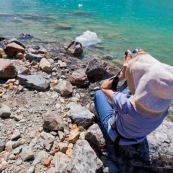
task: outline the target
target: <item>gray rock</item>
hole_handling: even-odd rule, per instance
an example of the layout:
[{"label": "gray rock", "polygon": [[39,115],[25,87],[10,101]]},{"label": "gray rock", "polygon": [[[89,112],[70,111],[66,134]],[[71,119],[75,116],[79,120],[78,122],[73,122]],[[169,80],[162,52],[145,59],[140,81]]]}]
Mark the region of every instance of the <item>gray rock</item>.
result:
[{"label": "gray rock", "polygon": [[5,144],[0,138],[0,153],[4,150],[5,146]]},{"label": "gray rock", "polygon": [[43,114],[43,127],[44,129],[53,130],[64,130],[65,126],[65,125],[61,117],[57,115],[59,114],[57,112],[53,112],[49,111],[47,113]]},{"label": "gray rock", "polygon": [[34,160],[33,164],[35,165],[39,163],[43,163],[45,159],[49,158],[48,157],[48,153],[44,151],[39,151]]},{"label": "gray rock", "polygon": [[93,125],[89,127],[85,135],[85,139],[92,143],[95,143],[93,144],[97,145],[97,146],[100,150],[101,148],[106,146],[106,142],[102,132],[98,124],[93,124]]},{"label": "gray rock", "polygon": [[22,147],[22,152],[20,153],[20,157],[21,157],[23,161],[33,160],[34,158],[34,154],[30,147],[26,146],[24,147]]},{"label": "gray rock", "polygon": [[10,117],[11,113],[11,110],[9,106],[2,104],[0,104],[0,117],[2,118],[6,118]]},{"label": "gray rock", "polygon": [[84,128],[92,124],[93,122],[94,116],[96,116],[92,113],[86,108],[79,105],[75,103],[70,103],[70,115],[74,122],[75,123],[79,125],[79,126],[83,126]]},{"label": "gray rock", "polygon": [[19,74],[18,77],[19,83],[22,85],[26,86],[26,87],[38,90],[45,90],[49,87],[49,83],[47,83],[46,79],[43,77],[39,75],[25,75]]},{"label": "gray rock", "polygon": [[59,81],[59,82],[54,88],[55,91],[59,93],[63,96],[71,95],[73,90],[72,91],[72,86],[70,82],[68,81],[62,80],[64,81]]},{"label": "gray rock", "polygon": [[60,173],[64,172],[70,159],[68,156],[61,152],[59,152],[55,154],[54,158],[55,168],[55,172],[60,172]]},{"label": "gray rock", "polygon": [[39,54],[35,54],[29,53],[25,55],[25,58],[30,61],[36,60],[34,61],[40,61],[43,57],[43,56]]},{"label": "gray rock", "polygon": [[21,137],[19,136],[21,135],[19,130],[16,129],[13,133],[12,137],[11,135],[11,140],[15,140]]},{"label": "gray rock", "polygon": [[35,168],[36,167],[32,166],[25,172],[28,173],[34,173],[35,172]]},{"label": "gray rock", "polygon": [[77,172],[88,173],[93,173],[97,172],[101,167],[102,169],[103,164],[102,164],[101,160],[99,160],[96,154],[92,148],[90,147],[89,143],[85,140],[78,140],[76,144],[75,143],[74,151],[72,157],[69,162],[66,169],[66,172],[77,173]]}]

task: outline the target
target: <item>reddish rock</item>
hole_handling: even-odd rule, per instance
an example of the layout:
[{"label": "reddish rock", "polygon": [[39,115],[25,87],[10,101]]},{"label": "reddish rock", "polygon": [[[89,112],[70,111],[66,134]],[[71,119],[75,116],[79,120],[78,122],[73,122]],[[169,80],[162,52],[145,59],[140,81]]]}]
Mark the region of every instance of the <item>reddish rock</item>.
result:
[{"label": "reddish rock", "polygon": [[15,78],[17,75],[17,71],[13,64],[8,60],[4,59],[0,59],[0,79],[4,79]]},{"label": "reddish rock", "polygon": [[45,159],[44,162],[44,166],[48,167],[50,165],[51,161],[51,159]]},{"label": "reddish rock", "polygon": [[69,137],[68,141],[69,139],[69,142],[74,144],[74,142],[75,144],[78,139],[80,134],[80,130],[75,124],[70,131]]},{"label": "reddish rock", "polygon": [[25,49],[21,46],[13,42],[8,44],[7,44],[4,50],[7,55],[11,57],[15,56],[17,53],[24,53],[25,51]]}]

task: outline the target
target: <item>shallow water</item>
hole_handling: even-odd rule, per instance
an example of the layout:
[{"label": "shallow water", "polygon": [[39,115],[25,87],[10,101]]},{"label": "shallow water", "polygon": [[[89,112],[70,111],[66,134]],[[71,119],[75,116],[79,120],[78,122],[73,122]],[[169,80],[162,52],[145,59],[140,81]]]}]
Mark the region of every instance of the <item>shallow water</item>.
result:
[{"label": "shallow water", "polygon": [[[101,57],[107,56],[111,56],[115,59],[122,59],[124,51],[128,49],[142,48],[150,53],[155,57],[161,61],[168,64],[173,65],[172,56],[173,58],[173,52],[172,50],[173,44],[172,40],[173,36],[173,1],[169,0],[146,0],[109,0],[105,1],[101,0],[98,1],[86,0],[13,0],[3,1],[1,0],[0,11],[0,36],[17,36],[22,33],[27,33],[46,41],[55,42],[57,46],[62,45],[67,39],[74,39],[87,30],[97,33],[97,36],[103,41],[95,46],[90,46],[89,49],[93,55],[95,54]],[[65,24],[69,27],[65,29],[60,28],[58,24]]]}]

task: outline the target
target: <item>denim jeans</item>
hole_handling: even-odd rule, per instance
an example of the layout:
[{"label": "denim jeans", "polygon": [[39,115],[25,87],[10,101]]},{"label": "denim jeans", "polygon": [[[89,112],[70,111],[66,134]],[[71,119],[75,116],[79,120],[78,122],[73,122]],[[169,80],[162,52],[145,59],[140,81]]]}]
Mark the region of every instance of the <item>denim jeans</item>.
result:
[{"label": "denim jeans", "polygon": [[109,139],[108,130],[108,121],[112,116],[114,112],[114,111],[109,102],[107,98],[104,93],[100,90],[99,90],[95,92],[94,99],[95,106],[96,110],[100,117],[100,119],[102,126],[103,133],[107,139],[107,140],[111,141],[110,137]]}]

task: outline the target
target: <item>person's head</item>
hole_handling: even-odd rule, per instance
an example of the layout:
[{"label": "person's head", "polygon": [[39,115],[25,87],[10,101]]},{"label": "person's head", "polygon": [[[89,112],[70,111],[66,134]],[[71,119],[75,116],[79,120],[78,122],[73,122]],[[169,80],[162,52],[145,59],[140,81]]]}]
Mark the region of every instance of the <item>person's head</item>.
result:
[{"label": "person's head", "polygon": [[162,63],[157,60],[150,55],[146,53],[143,53],[138,55],[134,58],[129,61],[128,66],[126,72],[126,76],[129,88],[131,90],[132,94],[130,100],[134,108],[137,112],[147,116],[154,117],[156,117],[160,115],[168,109],[170,103],[173,98],[173,67],[170,66]]}]

